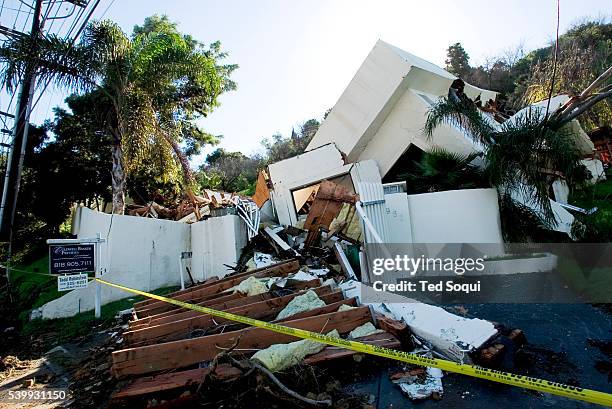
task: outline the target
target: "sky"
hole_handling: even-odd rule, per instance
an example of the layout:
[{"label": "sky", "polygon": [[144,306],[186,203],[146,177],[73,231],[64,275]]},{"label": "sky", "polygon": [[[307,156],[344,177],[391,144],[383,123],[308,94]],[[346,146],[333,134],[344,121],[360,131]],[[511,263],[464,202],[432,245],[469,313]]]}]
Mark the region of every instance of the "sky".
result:
[{"label": "sky", "polygon": [[[333,106],[377,40],[381,39],[443,67],[447,46],[460,41],[471,57],[470,64],[477,65],[521,44],[527,50],[543,46],[553,39],[556,26],[556,0],[459,1],[327,0],[116,0],[106,9],[112,0],[104,0],[100,8],[106,18],[114,19],[128,33],[148,15],[165,14],[179,25],[180,29],[207,44],[220,39],[224,50],[230,54],[226,61],[240,65],[232,77],[238,84],[238,90],[220,96],[221,106],[200,123],[207,132],[223,136],[220,146],[226,149],[251,154],[262,150],[261,139],[277,133],[289,135],[292,128],[310,118],[321,119],[324,112]],[[610,0],[560,0],[560,33],[585,17],[610,16],[612,9]],[[51,108],[61,103],[65,93],[51,89],[41,100],[33,112],[33,120],[38,123],[51,116]],[[204,159],[202,155],[193,161],[197,166]],[[102,12],[93,16],[99,18]]]}]

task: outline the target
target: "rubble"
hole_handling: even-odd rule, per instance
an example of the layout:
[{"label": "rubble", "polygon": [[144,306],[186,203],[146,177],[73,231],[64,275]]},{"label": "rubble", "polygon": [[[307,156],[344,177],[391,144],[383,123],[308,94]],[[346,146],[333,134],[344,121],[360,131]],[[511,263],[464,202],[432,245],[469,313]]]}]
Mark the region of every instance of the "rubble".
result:
[{"label": "rubble", "polygon": [[[281,226],[266,222],[233,272],[223,277],[211,279],[168,295],[174,299],[259,320],[360,341],[366,343],[464,362],[475,362],[485,365],[496,365],[505,352],[496,339],[500,334],[496,326],[487,321],[457,316],[441,308],[401,298],[398,303],[362,303],[364,287],[360,281],[361,242],[364,238],[356,205],[360,198],[341,184],[323,180],[300,206],[308,207],[297,226]],[[303,395],[288,387],[275,374],[293,370],[297,366],[320,366],[335,360],[352,357],[356,365],[362,365],[364,356],[353,351],[317,343],[211,316],[156,300],[146,300],[134,304],[133,310],[125,310],[117,317],[128,320],[126,328],[113,337],[116,347],[112,351],[112,373],[121,385],[111,394],[114,401],[146,399],[149,405],[212,399],[201,391],[212,391],[220,385],[242,384],[253,373],[258,373],[256,389],[282,399],[294,399],[317,405],[333,405],[329,395],[314,392]],[[410,399],[442,398],[442,371],[432,368],[412,367],[392,379]],[[522,331],[508,332],[508,339],[521,340]]]},{"label": "rubble", "polygon": [[231,211],[235,214],[239,212],[236,208],[241,200],[245,200],[247,198],[242,198],[234,193],[220,192],[204,189],[201,195],[188,195],[183,199],[176,203],[167,207],[156,202],[152,201],[144,205],[134,204],[128,204],[126,207],[126,214],[139,217],[143,217],[173,220],[188,223],[194,223],[212,216],[219,216]]}]

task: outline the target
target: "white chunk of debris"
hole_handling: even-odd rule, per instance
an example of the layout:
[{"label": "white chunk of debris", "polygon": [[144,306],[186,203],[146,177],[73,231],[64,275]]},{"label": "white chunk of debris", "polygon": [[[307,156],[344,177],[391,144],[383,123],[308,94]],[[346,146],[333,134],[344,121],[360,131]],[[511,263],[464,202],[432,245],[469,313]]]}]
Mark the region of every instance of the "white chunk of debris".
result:
[{"label": "white chunk of debris", "polygon": [[[315,354],[323,350],[327,345],[311,340],[306,339],[285,344],[275,344],[265,349],[259,351],[254,354],[251,359],[256,359],[261,362],[264,366],[273,372],[278,372],[298,364],[307,356]],[[336,329],[326,335],[339,338],[339,334]]]},{"label": "white chunk of debris", "polygon": [[410,383],[398,383],[401,389],[410,399],[417,400],[428,398],[430,396],[434,393],[443,394],[443,389],[442,380],[443,374],[440,369],[428,367],[426,370],[426,377],[423,383],[414,382]]},{"label": "white chunk of debris", "polygon": [[283,288],[287,286],[287,283],[290,283],[292,281],[311,281],[319,278],[314,275],[301,270],[296,273],[287,277],[276,280],[274,284],[278,287]]},{"label": "white chunk of debris", "polygon": [[325,302],[319,298],[317,294],[313,290],[308,290],[305,294],[297,296],[289,302],[285,308],[280,312],[276,318],[277,320],[285,318],[296,314],[301,312],[308,311],[325,306]]},{"label": "white chunk of debris", "polygon": [[269,266],[275,263],[276,262],[273,257],[272,255],[260,252],[254,252],[253,261],[255,268],[260,268]]},{"label": "white chunk of debris", "polygon": [[323,268],[316,269],[310,268],[309,267],[306,271],[311,274],[313,274],[320,277],[325,277],[331,271],[327,268],[325,267]]},{"label": "white chunk of debris", "polygon": [[410,328],[414,334],[432,344],[435,349],[450,359],[460,362],[471,363],[468,353],[478,348],[498,333],[493,323],[480,319],[462,317],[451,313],[440,307],[424,303],[392,293],[375,291],[371,288],[357,281],[352,280],[339,284],[346,298],[358,297],[361,303],[372,306],[375,311],[400,321],[404,321]]}]

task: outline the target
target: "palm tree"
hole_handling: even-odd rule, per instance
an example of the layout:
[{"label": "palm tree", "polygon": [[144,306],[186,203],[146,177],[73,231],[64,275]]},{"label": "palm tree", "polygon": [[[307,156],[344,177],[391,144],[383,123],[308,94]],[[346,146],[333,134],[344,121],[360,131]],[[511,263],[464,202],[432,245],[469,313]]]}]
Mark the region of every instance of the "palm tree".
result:
[{"label": "palm tree", "polygon": [[106,120],[107,131],[112,135],[112,169],[113,213],[123,213],[125,205],[125,191],[127,174],[135,167],[155,158],[166,165],[179,163],[189,193],[194,180],[187,158],[180,145],[186,141],[191,148],[212,142],[216,139],[197,127],[194,120],[207,115],[217,104],[217,98],[222,92],[236,88],[229,76],[237,66],[218,64],[227,55],[220,51],[220,43],[214,43],[207,48],[187,35],[179,34],[175,25],[163,17],[154,16],[147,19],[142,27],[136,27],[133,36],[129,37],[112,21],[103,21],[89,24],[78,42],[74,43],[52,34],[38,38],[20,37],[9,40],[0,49],[0,62],[4,64],[0,74],[0,82],[10,91],[17,87],[20,77],[28,65],[36,66],[35,75],[39,82],[49,82],[73,92],[95,92],[113,107],[108,112]]},{"label": "palm tree", "polygon": [[612,74],[611,67],[579,95],[572,98],[564,105],[552,113],[529,110],[523,115],[518,115],[512,120],[496,125],[480,111],[472,101],[464,99],[458,100],[444,98],[430,107],[424,130],[425,134],[430,138],[437,127],[444,122],[460,128],[470,137],[484,146],[484,172],[490,184],[498,189],[503,203],[510,205],[512,192],[520,192],[527,197],[531,197],[535,206],[541,209],[541,215],[545,224],[554,227],[556,221],[549,199],[549,185],[556,178],[565,178],[570,186],[586,179],[585,169],[580,163],[582,156],[576,142],[576,137],[568,124],[597,103],[612,95],[611,86],[607,85],[595,93],[596,87],[606,81]]},{"label": "palm tree", "polygon": [[420,159],[412,164],[413,169],[406,173],[398,175],[399,179],[404,180],[412,193],[422,193],[461,189],[467,189],[483,187],[489,187],[480,168],[472,163],[481,155],[476,152],[468,154],[460,154],[448,151],[439,147],[435,147],[423,153]]}]

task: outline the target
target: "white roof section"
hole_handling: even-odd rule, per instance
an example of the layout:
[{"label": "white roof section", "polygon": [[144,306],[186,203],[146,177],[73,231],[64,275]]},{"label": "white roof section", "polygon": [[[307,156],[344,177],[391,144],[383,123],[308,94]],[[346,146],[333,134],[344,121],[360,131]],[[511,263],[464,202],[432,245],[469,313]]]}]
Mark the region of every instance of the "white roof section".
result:
[{"label": "white roof section", "polygon": [[[340,151],[346,154],[349,162],[361,161],[360,155],[374,136],[398,101],[409,89],[435,97],[447,96],[449,86],[457,77],[438,66],[383,41],[378,40],[338,100],[306,149],[311,150],[329,143],[335,143]],[[496,92],[484,90],[466,84],[465,93],[472,98],[481,95],[481,100],[495,99]],[[413,124],[415,128],[422,128],[425,117]]]}]

